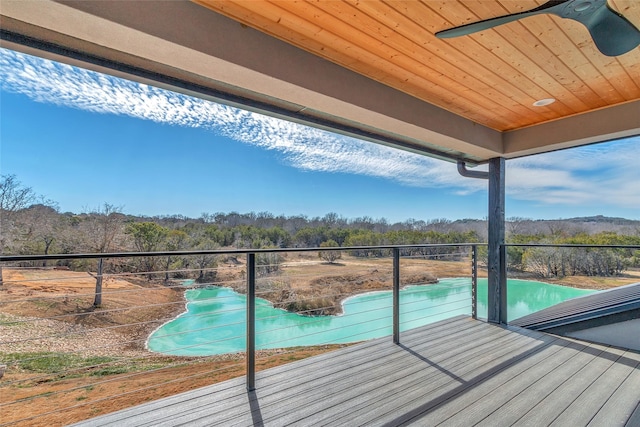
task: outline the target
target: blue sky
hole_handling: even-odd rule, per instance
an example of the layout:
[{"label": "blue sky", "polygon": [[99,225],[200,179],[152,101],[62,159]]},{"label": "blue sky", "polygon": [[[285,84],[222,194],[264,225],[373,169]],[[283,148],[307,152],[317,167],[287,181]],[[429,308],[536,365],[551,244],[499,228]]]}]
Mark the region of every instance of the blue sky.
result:
[{"label": "blue sky", "polygon": [[[93,209],[106,202],[123,207],[125,213],[148,215],[181,214],[197,218],[204,212],[270,212],[274,214],[320,216],[332,211],[349,218],[367,216],[391,220],[484,218],[487,214],[486,182],[460,177],[454,164],[377,145],[139,84],[0,49],[0,173],[15,174],[21,182],[58,203],[61,211],[81,212]],[[507,216],[546,219],[601,215],[640,219],[640,136],[629,139],[507,161]]]}]

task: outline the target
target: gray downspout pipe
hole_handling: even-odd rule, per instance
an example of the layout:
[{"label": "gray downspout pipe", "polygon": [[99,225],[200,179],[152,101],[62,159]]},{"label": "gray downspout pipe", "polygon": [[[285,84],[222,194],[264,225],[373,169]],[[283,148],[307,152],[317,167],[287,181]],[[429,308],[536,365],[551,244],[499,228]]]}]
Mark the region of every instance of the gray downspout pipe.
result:
[{"label": "gray downspout pipe", "polygon": [[459,174],[465,177],[481,179],[489,179],[489,172],[485,171],[474,171],[467,169],[465,161],[457,161],[457,167]]}]

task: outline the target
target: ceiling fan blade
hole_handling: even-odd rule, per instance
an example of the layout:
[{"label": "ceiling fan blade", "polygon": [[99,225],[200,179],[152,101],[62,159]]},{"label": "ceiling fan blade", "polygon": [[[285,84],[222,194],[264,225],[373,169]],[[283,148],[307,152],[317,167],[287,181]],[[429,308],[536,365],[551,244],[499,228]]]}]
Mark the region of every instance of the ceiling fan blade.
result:
[{"label": "ceiling fan blade", "polygon": [[640,45],[640,30],[624,17],[612,9],[605,2],[605,6],[600,8],[595,12],[587,20],[576,19],[587,27],[596,46],[605,56],[617,56],[628,52]]},{"label": "ceiling fan blade", "polygon": [[526,11],[480,21],[437,32],[435,36],[441,39],[450,38],[471,34],[480,31],[492,28],[496,26],[512,22],[530,16],[547,13],[552,13],[559,14],[562,4],[573,0],[552,0],[536,8]]},{"label": "ceiling fan blade", "polygon": [[596,46],[606,56],[616,56],[626,53],[640,45],[640,30],[624,17],[609,6],[607,0],[552,0],[536,8],[527,11],[489,19],[437,32],[435,36],[442,39],[466,35],[518,20],[530,16],[548,13],[580,22],[587,27]]}]

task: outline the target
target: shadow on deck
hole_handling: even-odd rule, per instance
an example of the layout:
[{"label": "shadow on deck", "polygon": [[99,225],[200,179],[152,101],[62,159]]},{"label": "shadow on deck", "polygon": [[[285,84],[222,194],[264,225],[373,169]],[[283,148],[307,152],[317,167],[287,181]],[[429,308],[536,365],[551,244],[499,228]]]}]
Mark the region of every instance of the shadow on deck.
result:
[{"label": "shadow on deck", "polygon": [[167,426],[186,425],[219,426],[344,425],[391,426],[410,424],[421,425],[472,426],[550,425],[565,426],[640,426],[640,353],[568,339],[515,327],[498,326],[460,316],[401,334],[401,345],[393,345],[390,337],[371,341],[257,373],[255,391],[247,392],[244,378],[238,378],[82,422],[81,426]]}]

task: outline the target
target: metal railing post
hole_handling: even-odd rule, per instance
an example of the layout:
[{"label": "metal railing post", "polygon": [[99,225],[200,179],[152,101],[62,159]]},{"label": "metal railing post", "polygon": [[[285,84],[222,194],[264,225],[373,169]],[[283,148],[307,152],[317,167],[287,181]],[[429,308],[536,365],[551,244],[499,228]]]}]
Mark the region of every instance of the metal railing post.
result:
[{"label": "metal railing post", "polygon": [[501,295],[500,304],[500,324],[508,324],[508,304],[507,297],[508,299],[507,278],[507,268],[506,270],[507,254],[506,247],[503,243],[499,246],[500,268],[500,291]]},{"label": "metal railing post", "polygon": [[472,266],[471,264],[472,276],[472,284],[471,293],[472,299],[471,314],[473,319],[477,319],[477,281],[478,277],[477,272],[477,245],[471,245],[471,260]]},{"label": "metal railing post", "polygon": [[248,253],[246,266],[247,274],[246,311],[247,309],[246,320],[246,387],[248,391],[255,390],[255,295],[256,291],[255,286],[255,253]]},{"label": "metal railing post", "polygon": [[393,341],[396,345],[400,343],[400,302],[399,304],[400,296],[400,248],[393,248]]}]

